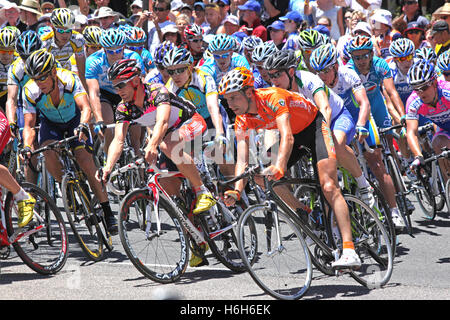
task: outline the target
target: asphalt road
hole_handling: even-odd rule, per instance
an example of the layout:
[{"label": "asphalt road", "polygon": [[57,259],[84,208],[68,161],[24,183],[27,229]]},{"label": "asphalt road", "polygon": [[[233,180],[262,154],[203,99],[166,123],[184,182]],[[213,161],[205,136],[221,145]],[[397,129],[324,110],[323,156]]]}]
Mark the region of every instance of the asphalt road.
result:
[{"label": "asphalt road", "polygon": [[[95,263],[88,261],[73,238],[70,228],[67,224],[70,237],[70,255],[64,269],[54,276],[46,277],[37,274],[23,264],[14,252],[7,260],[0,261],[0,284],[2,291],[1,298],[9,300],[93,300],[148,300],[174,298],[182,300],[273,300],[270,296],[266,295],[253,281],[247,273],[234,274],[217,262],[214,258],[210,258],[210,265],[198,268],[189,268],[179,282],[167,285],[158,284],[144,277],[129,261],[122,247],[118,236],[114,237],[114,251],[107,254],[105,260]],[[414,238],[407,235],[400,235],[393,274],[390,281],[385,287],[371,290],[361,286],[349,276],[333,277],[325,276],[315,269],[311,287],[302,300],[450,300],[450,216],[448,211],[438,213],[434,221],[426,221],[422,216],[414,197],[410,198],[416,206],[416,210],[413,214]]]}]

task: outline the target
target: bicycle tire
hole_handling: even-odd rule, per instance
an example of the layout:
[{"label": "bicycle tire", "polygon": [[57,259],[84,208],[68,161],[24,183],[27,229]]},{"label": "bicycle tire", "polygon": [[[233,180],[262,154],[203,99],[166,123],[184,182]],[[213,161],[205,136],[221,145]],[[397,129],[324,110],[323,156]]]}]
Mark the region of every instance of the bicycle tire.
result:
[{"label": "bicycle tire", "polygon": [[443,180],[442,181],[443,176],[442,171],[439,165],[439,163],[436,163],[436,167],[437,173],[436,175],[437,179],[435,182],[437,189],[433,187],[432,190],[433,190],[433,194],[436,204],[436,211],[442,211],[446,203],[445,190],[445,186]]},{"label": "bicycle tire", "polygon": [[[382,287],[388,283],[392,275],[393,269],[393,259],[394,259],[390,237],[383,223],[375,212],[364,202],[353,195],[345,194],[344,198],[349,209],[353,239],[355,250],[360,258],[362,263],[361,267],[357,270],[350,271],[350,274],[358,283],[370,289]],[[342,250],[341,236],[333,235],[333,240],[340,239],[335,245]],[[332,210],[328,217],[330,225],[335,214]]]},{"label": "bicycle tire", "polygon": [[89,199],[79,183],[67,174],[63,176],[61,189],[64,206],[68,220],[74,235],[82,250],[88,258],[94,261],[100,261],[104,256],[102,233],[95,213]]},{"label": "bicycle tire", "polygon": [[[424,213],[424,217],[429,220],[434,220],[436,215],[436,202],[432,192],[432,188],[429,183],[428,178],[430,176],[423,176],[420,172],[417,176],[418,180],[415,185],[415,195],[420,206]],[[427,168],[423,168],[423,170],[427,170]]]},{"label": "bicycle tire", "polygon": [[447,206],[447,210],[449,214],[450,212],[450,178],[449,178],[446,183],[445,191]]},{"label": "bicycle tire", "polygon": [[[119,229],[120,240],[127,255],[138,271],[148,278],[159,283],[170,283],[178,281],[186,270],[189,258],[189,242],[188,237],[177,216],[170,204],[164,199],[160,197],[158,204],[159,219],[161,222],[161,233],[158,235],[155,213],[153,209],[153,195],[150,194],[147,189],[141,189],[130,192],[122,201],[120,206]],[[150,217],[150,224],[140,224],[139,220],[146,222],[142,218],[135,218],[142,214],[147,218],[147,213]],[[148,226],[151,230],[151,234],[148,238],[145,231]],[[170,249],[170,245],[175,246],[175,249]],[[143,210],[140,213],[136,210]],[[139,202],[137,206],[135,202]]]},{"label": "bicycle tire", "polygon": [[[31,231],[32,229],[43,227],[39,231],[20,238],[12,243],[15,250],[24,263],[37,273],[44,275],[51,275],[56,273],[62,269],[67,261],[69,249],[69,242],[64,220],[58,208],[49,195],[40,188],[33,184],[24,182],[21,185],[24,190],[33,196],[36,200],[34,211],[35,216],[31,222],[23,228],[25,232]],[[10,238],[19,228],[17,224],[18,209],[11,192],[7,194],[5,205],[6,229]],[[35,215],[39,215],[42,219],[41,224]]]},{"label": "bicycle tire", "polygon": [[[266,206],[262,204],[257,204],[249,207],[244,211],[239,220],[238,225],[239,247],[242,259],[246,265],[250,275],[257,285],[265,292],[275,298],[285,300],[294,300],[299,299],[306,293],[310,286],[312,279],[312,266],[308,248],[300,230],[294,221],[282,210],[278,209],[279,224],[275,227],[274,232],[267,232],[269,227],[271,230],[274,226],[273,217],[274,213],[268,210]],[[246,229],[247,221],[250,217],[254,220],[257,233],[257,246],[246,245],[248,241],[255,241],[255,239],[244,234]],[[249,264],[248,253],[255,255],[254,264]],[[257,252],[248,252],[245,249],[251,247],[255,248]],[[275,230],[280,230],[280,238],[278,239]],[[279,239],[283,244],[279,246],[277,244]]]},{"label": "bicycle tire", "polygon": [[92,205],[97,215],[97,217],[101,233],[103,244],[110,253],[114,248],[113,245],[112,237],[108,230],[103,210],[97,199],[94,199]]}]

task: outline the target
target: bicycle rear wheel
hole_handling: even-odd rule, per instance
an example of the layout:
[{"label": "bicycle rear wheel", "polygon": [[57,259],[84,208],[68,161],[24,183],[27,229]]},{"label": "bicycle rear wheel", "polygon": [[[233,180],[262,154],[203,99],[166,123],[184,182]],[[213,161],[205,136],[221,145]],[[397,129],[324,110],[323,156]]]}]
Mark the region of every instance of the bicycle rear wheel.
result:
[{"label": "bicycle rear wheel", "polygon": [[[362,201],[354,196],[350,195],[344,195],[349,210],[353,240],[355,246],[355,250],[360,258],[362,263],[361,267],[357,270],[352,271],[350,275],[358,282],[369,289],[378,288],[388,283],[391,277],[393,269],[393,255],[392,246],[390,242],[390,237],[378,215]],[[333,238],[340,249],[342,249],[342,244],[340,235],[333,234]],[[329,216],[330,222],[336,218],[333,211]]]},{"label": "bicycle rear wheel", "polygon": [[41,274],[46,275],[55,274],[63,268],[67,260],[69,243],[65,226],[64,221],[58,208],[50,196],[38,187],[30,183],[21,183],[23,189],[36,199],[33,220],[19,231],[17,223],[18,211],[17,205],[13,198],[12,194],[8,193],[5,206],[6,226],[9,238],[18,232],[16,239],[12,244],[19,257],[33,270]]},{"label": "bicycle rear wheel", "polygon": [[[256,204],[246,209],[240,217],[238,224],[239,247],[242,259],[246,265],[251,276],[260,288],[270,295],[278,299],[289,300],[299,299],[306,293],[310,286],[312,278],[312,265],[308,249],[299,227],[289,217],[286,213],[279,209],[275,212],[270,211],[267,207],[261,204]],[[250,218],[254,221],[256,229],[256,240],[254,234],[248,234],[248,226]],[[257,241],[257,246],[251,243]],[[253,266],[249,261],[254,260]]]},{"label": "bicycle rear wheel", "polygon": [[149,194],[147,188],[130,192],[123,200],[120,207],[119,228],[119,233],[121,242],[127,255],[133,264],[143,275],[156,282],[163,283],[170,283],[179,280],[186,269],[188,264],[189,250],[189,243],[188,238],[180,222],[169,203],[162,198],[159,199],[158,206],[158,214],[156,214],[153,205],[153,195]]},{"label": "bicycle rear wheel", "polygon": [[429,220],[434,220],[437,211],[436,206],[436,201],[429,183],[427,175],[422,176],[422,174],[418,174],[418,180],[415,186],[415,194],[419,204],[424,213],[424,217]]},{"label": "bicycle rear wheel", "polygon": [[61,189],[64,206],[69,222],[75,237],[86,256],[93,261],[98,261],[102,259],[104,255],[102,233],[97,218],[87,194],[86,195],[87,190],[83,190],[81,185],[69,175],[65,175],[62,181],[62,185]]}]

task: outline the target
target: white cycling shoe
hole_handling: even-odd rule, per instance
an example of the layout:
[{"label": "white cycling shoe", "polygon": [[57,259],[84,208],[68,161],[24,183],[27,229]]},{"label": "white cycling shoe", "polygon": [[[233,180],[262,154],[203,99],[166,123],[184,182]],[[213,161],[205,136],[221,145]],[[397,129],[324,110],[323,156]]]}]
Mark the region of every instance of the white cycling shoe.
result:
[{"label": "white cycling shoe", "polygon": [[338,260],[332,263],[332,267],[336,269],[356,269],[360,268],[361,264],[361,261],[359,257],[356,253],[355,250],[349,249],[344,249],[342,254]]}]

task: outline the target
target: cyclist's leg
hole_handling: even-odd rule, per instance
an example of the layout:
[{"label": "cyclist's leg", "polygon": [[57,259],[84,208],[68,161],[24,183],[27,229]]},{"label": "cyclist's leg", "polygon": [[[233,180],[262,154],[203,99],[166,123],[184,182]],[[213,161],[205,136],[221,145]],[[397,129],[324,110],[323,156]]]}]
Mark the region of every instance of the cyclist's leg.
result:
[{"label": "cyclist's leg", "polygon": [[[104,122],[105,125],[112,124],[114,120],[114,114],[113,109],[111,104],[105,101],[101,101],[101,106],[102,114]],[[110,145],[114,136],[114,130],[108,129],[104,132],[104,150],[105,154],[108,154],[109,145]]]},{"label": "cyclist's leg", "polygon": [[[438,127],[434,136],[433,137],[432,142],[432,146],[435,153],[435,154],[439,154],[443,151],[441,149],[446,146],[449,150],[450,148],[450,134],[449,132]],[[439,164],[444,177],[444,182],[446,183],[449,177],[450,169],[450,160],[448,159],[439,159]]]}]

